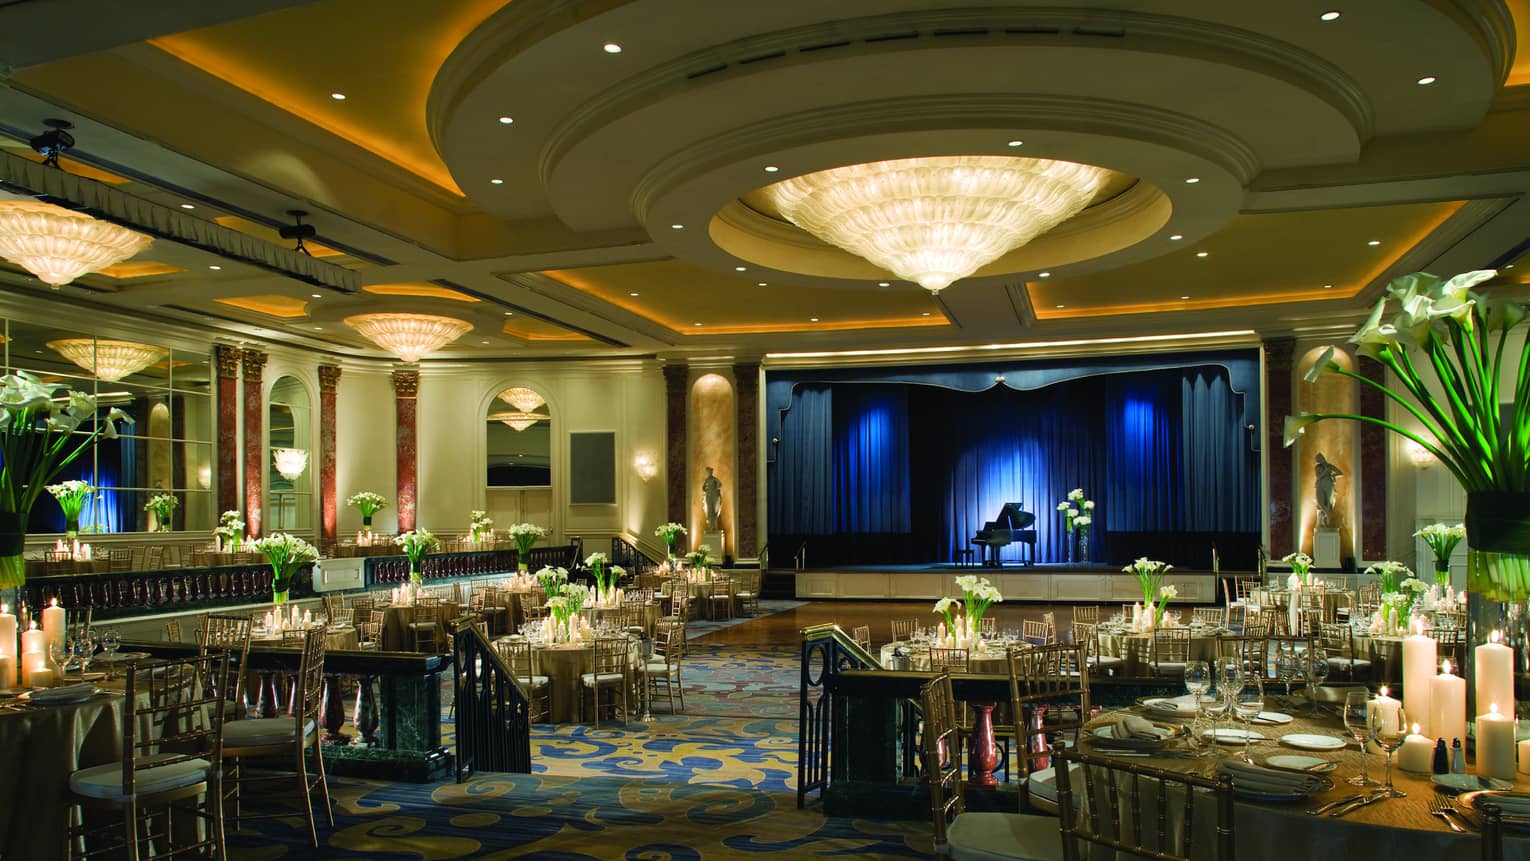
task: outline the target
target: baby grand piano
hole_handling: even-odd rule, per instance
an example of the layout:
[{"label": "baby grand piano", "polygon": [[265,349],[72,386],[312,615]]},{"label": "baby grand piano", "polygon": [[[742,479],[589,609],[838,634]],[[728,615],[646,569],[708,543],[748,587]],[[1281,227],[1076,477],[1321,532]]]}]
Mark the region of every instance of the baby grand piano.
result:
[{"label": "baby grand piano", "polygon": [[1013,542],[1029,544],[1029,555],[1025,565],[1034,565],[1037,534],[1033,527],[1036,519],[1035,514],[1023,510],[1023,503],[1004,503],[999,515],[993,520],[987,522],[969,543],[981,547],[983,565],[991,567],[1000,567],[999,549]]}]

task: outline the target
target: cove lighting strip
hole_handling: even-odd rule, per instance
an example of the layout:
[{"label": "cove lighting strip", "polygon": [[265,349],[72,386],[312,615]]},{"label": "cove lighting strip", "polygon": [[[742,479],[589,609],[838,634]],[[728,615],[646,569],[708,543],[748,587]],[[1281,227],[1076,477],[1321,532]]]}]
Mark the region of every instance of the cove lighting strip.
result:
[{"label": "cove lighting strip", "polygon": [[1019,350],[1121,344],[1131,344],[1219,339],[1254,336],[1256,330],[1230,330],[1216,332],[1131,336],[990,344],[967,346],[947,346],[780,353],[767,353],[765,359],[799,359],[878,356],[942,354],[983,351]]}]

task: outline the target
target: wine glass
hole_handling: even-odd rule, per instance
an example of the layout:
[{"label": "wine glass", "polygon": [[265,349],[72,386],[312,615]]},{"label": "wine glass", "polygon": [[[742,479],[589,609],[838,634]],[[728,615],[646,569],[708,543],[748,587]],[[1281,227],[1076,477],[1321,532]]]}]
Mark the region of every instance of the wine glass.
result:
[{"label": "wine glass", "polygon": [[1317,716],[1320,712],[1317,702],[1318,690],[1328,678],[1332,669],[1328,661],[1326,652],[1320,643],[1314,642],[1309,646],[1304,665],[1305,673],[1308,685],[1307,694],[1310,705],[1310,714]]},{"label": "wine glass", "polygon": [[1346,780],[1349,784],[1359,786],[1378,786],[1378,782],[1369,777],[1366,765],[1365,752],[1365,742],[1369,735],[1370,692],[1364,689],[1352,689],[1346,693],[1342,712],[1344,726],[1360,747],[1361,751],[1361,774]]},{"label": "wine glass", "polygon": [[93,658],[97,643],[97,634],[92,628],[84,628],[75,635],[73,642],[73,651],[82,676],[87,671]]},{"label": "wine glass", "polygon": [[1371,742],[1383,750],[1386,754],[1385,789],[1389,796],[1395,798],[1405,797],[1406,793],[1394,788],[1392,780],[1392,763],[1393,753],[1401,747],[1406,736],[1407,715],[1400,703],[1395,711],[1375,707],[1370,710],[1368,722],[1368,737]]},{"label": "wine glass", "polygon": [[1184,680],[1186,690],[1192,696],[1195,709],[1195,714],[1189,734],[1191,746],[1197,750],[1196,756],[1213,756],[1215,752],[1212,746],[1202,747],[1200,735],[1205,714],[1206,696],[1212,685],[1213,675],[1210,666],[1204,661],[1190,661],[1186,664]]},{"label": "wine glass", "polygon": [[1276,672],[1277,678],[1285,686],[1284,697],[1288,703],[1291,699],[1291,684],[1302,674],[1299,665],[1299,657],[1296,651],[1294,642],[1277,642]]},{"label": "wine glass", "polygon": [[1245,678],[1245,683],[1231,697],[1236,716],[1244,722],[1244,740],[1243,759],[1245,763],[1253,764],[1251,753],[1253,719],[1258,717],[1264,706],[1264,694],[1261,680],[1256,676],[1251,675]]},{"label": "wine glass", "polygon": [[102,632],[101,643],[106,656],[108,677],[115,679],[116,667],[116,661],[115,656],[121,645],[120,632],[116,629],[107,629]]}]

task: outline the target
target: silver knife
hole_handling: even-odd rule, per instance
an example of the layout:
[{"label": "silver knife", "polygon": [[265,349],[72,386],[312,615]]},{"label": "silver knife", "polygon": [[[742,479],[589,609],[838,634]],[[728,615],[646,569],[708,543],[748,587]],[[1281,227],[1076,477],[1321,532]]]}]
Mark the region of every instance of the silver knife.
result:
[{"label": "silver knife", "polygon": [[1311,815],[1320,815],[1338,807],[1363,799],[1366,795],[1363,793],[1359,795],[1349,796],[1326,803],[1316,808],[1310,809],[1307,812]]},{"label": "silver knife", "polygon": [[1338,809],[1328,814],[1329,817],[1341,817],[1362,807],[1390,797],[1388,790],[1383,789],[1374,791],[1370,794]]}]

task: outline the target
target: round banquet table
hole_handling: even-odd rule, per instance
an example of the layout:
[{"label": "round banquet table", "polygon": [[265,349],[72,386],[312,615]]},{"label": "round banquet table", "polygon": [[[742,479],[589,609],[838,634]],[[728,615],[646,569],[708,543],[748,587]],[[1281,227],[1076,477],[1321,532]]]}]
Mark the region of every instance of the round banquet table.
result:
[{"label": "round banquet table", "polygon": [[[582,717],[582,691],[580,677],[594,670],[594,644],[589,640],[576,645],[564,643],[544,646],[534,642],[531,651],[534,674],[548,676],[549,686],[548,723],[578,723]],[[638,642],[631,639],[631,651],[629,655],[629,672],[640,665]],[[629,711],[636,708],[637,702],[629,695]]]},{"label": "round banquet table", "polygon": [[[70,772],[122,759],[122,695],[102,693],[80,704],[28,707],[23,710],[0,709],[0,773],[8,776],[0,784],[0,858],[46,861],[66,858],[65,832],[71,810],[66,802]],[[8,697],[0,702],[14,702]]]},{"label": "round banquet table", "polygon": [[[639,622],[646,636],[652,636],[656,624],[662,613],[661,605],[655,600],[641,607],[641,616]],[[619,615],[622,608],[616,607],[605,608],[599,607],[586,607],[585,612],[589,614],[592,622],[608,618],[614,619]]]},{"label": "round banquet table", "polygon": [[[326,636],[326,651],[350,651],[359,650],[359,635],[357,629],[350,625],[339,625],[328,628]],[[257,629],[251,633],[251,643],[260,645],[297,648],[303,644],[299,638],[284,642],[281,635],[267,632],[262,629]]]},{"label": "round banquet table", "polygon": [[463,613],[463,605],[451,602],[444,602],[434,608],[407,606],[389,606],[384,608],[384,617],[381,635],[381,651],[413,651],[413,639],[408,627],[411,622],[428,618],[433,614],[440,628],[442,640],[450,635],[450,621]]},{"label": "round banquet table", "polygon": [[[978,651],[969,651],[967,672],[974,673],[1008,675],[1008,646],[1029,647],[1027,643],[1011,643],[1007,644],[989,645]],[[889,667],[895,658],[894,651],[900,647],[910,661],[910,668],[919,671],[929,671],[929,644],[917,644],[904,641],[894,641],[881,647],[880,656],[883,667]]]},{"label": "round banquet table", "polygon": [[[1423,858],[1468,861],[1479,857],[1480,843],[1476,834],[1454,834],[1446,823],[1428,812],[1428,800],[1436,790],[1427,776],[1408,774],[1393,766],[1393,784],[1408,796],[1367,805],[1340,818],[1307,815],[1307,810],[1326,802],[1350,797],[1370,789],[1351,786],[1344,780],[1359,773],[1362,755],[1373,779],[1384,780],[1385,757],[1380,754],[1362,754],[1353,744],[1336,751],[1304,751],[1278,743],[1281,735],[1307,733],[1348,739],[1337,716],[1327,711],[1314,719],[1298,713],[1289,725],[1254,725],[1267,740],[1253,744],[1252,753],[1256,763],[1278,753],[1307,755],[1338,762],[1337,768],[1326,775],[1335,787],[1298,803],[1277,803],[1237,799],[1235,806],[1236,858],[1240,861],[1298,861],[1309,858]],[[1218,745],[1224,755],[1191,759],[1171,755],[1184,750],[1184,742],[1174,742],[1165,751],[1169,756],[1121,757],[1123,763],[1143,764],[1171,772],[1212,772],[1221,761],[1241,756],[1241,745]],[[1133,713],[1165,721],[1164,717],[1135,708],[1104,713],[1086,725],[1084,751],[1109,756],[1111,749],[1088,741],[1089,730],[1119,722],[1125,715]],[[1214,819],[1198,807],[1195,845],[1209,857],[1213,841],[1199,830]],[[1530,859],[1530,840],[1506,840],[1505,858]],[[1520,774],[1514,789],[1530,790],[1530,781]],[[1176,832],[1180,829],[1179,806],[1170,804]],[[1082,778],[1074,780],[1074,791],[1082,793]],[[1267,698],[1271,711],[1281,708]]]},{"label": "round banquet table", "polygon": [[[1154,637],[1152,632],[1140,633],[1119,629],[1110,629],[1103,625],[1098,630],[1100,651],[1102,655],[1122,658],[1126,662],[1117,675],[1127,677],[1152,676],[1151,652]],[[1218,655],[1218,642],[1215,634],[1197,634],[1192,630],[1189,646],[1189,661],[1214,661]]]}]

